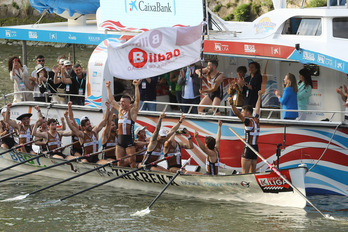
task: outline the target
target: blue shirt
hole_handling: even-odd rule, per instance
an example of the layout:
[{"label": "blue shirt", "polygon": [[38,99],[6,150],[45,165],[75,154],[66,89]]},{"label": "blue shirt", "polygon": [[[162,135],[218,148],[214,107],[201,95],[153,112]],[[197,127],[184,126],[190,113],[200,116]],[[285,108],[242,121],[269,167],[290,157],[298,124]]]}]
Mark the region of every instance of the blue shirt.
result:
[{"label": "blue shirt", "polygon": [[[284,90],[283,95],[280,99],[279,97],[279,101],[282,105],[282,109],[287,110],[298,110],[297,99],[297,95],[294,91],[292,87],[286,87]],[[282,118],[290,119],[294,119],[298,117],[298,112],[284,112],[286,111],[282,112]]]}]

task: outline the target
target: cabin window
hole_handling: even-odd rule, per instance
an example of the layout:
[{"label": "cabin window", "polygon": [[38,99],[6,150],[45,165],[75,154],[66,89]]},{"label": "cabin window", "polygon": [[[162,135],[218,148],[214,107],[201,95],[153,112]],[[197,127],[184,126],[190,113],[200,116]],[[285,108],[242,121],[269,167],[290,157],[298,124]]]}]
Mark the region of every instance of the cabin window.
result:
[{"label": "cabin window", "polygon": [[346,17],[344,18],[334,18],[333,21],[333,36],[336,37],[340,38],[344,38],[348,39],[348,18]]},{"label": "cabin window", "polygon": [[298,35],[315,36],[320,36],[322,32],[321,18],[304,18],[294,17],[289,19],[284,23],[284,27],[282,33],[283,34]]}]

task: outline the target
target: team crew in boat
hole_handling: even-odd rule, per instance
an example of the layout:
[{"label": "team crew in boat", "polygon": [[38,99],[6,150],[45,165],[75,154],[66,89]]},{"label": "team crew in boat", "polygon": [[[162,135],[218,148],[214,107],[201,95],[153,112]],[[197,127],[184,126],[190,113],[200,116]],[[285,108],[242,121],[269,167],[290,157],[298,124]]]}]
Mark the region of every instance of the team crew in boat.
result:
[{"label": "team crew in boat", "polygon": [[[85,156],[89,154],[94,153],[98,151],[99,145],[98,139],[99,137],[99,133],[105,125],[109,113],[109,109],[110,105],[106,103],[107,109],[104,115],[103,119],[97,126],[93,127],[92,126],[90,121],[88,117],[84,117],[81,121],[80,123],[81,129],[80,129],[73,123],[74,119],[69,119],[68,112],[67,110],[64,114],[64,118],[65,117],[68,125],[71,130],[79,139],[79,141],[83,148],[83,155]],[[82,159],[82,162],[98,163],[98,156],[94,155],[95,156],[90,156],[85,159]]]},{"label": "team crew in boat", "polygon": [[18,144],[15,141],[13,136],[15,132],[14,128],[7,123],[5,119],[7,107],[3,107],[1,110],[1,115],[3,116],[3,120],[0,121],[0,136],[2,137],[1,142],[2,142],[1,145],[2,148],[9,149]]},{"label": "team crew in boat", "polygon": [[149,139],[146,136],[146,126],[139,126],[141,127],[137,127],[135,131],[136,138],[135,143],[136,148],[136,152],[139,152],[143,150],[144,151],[136,155],[136,161],[137,165],[142,162],[144,156],[146,152],[147,147],[149,143]]},{"label": "team crew in boat", "polygon": [[[134,124],[137,119],[137,114],[138,116],[140,98],[139,85],[142,82],[138,80],[133,80],[133,84],[135,87],[135,97],[134,106],[131,105],[131,98],[127,95],[123,95],[120,100],[120,104],[116,102],[110,88],[111,83],[110,81],[106,82],[107,92],[108,99],[113,107],[119,112],[118,127],[118,139],[116,149],[116,155],[117,159],[123,158],[127,155],[134,154],[136,150],[134,142]],[[129,166],[135,169],[136,165],[136,158],[137,157],[133,156],[127,159],[119,161],[118,163],[119,166]]]},{"label": "team crew in boat", "polygon": [[67,159],[69,160],[74,158],[76,157],[71,156],[67,156],[63,154],[61,150],[59,150],[54,150],[63,146],[61,141],[63,136],[71,136],[73,132],[69,131],[70,132],[62,131],[58,131],[57,126],[57,120],[55,119],[48,119],[47,123],[48,131],[41,131],[37,130],[38,126],[43,123],[44,118],[40,117],[35,124],[33,130],[33,135],[37,137],[43,138],[43,141],[46,141],[47,151],[55,151],[51,154],[53,158]]},{"label": "team crew in boat", "polygon": [[207,155],[206,162],[206,166],[207,174],[210,175],[218,175],[219,169],[219,150],[221,135],[221,131],[222,121],[219,120],[218,125],[218,130],[215,140],[213,137],[209,136],[205,137],[204,141],[206,142],[204,143],[199,139],[198,135],[199,135],[197,131],[196,130],[194,135],[198,145]]},{"label": "team crew in boat", "polygon": [[[223,85],[222,87],[223,78],[222,73],[217,70],[218,64],[217,60],[213,60],[209,62],[208,63],[207,67],[202,70],[203,74],[207,74],[207,80],[209,88],[205,90],[200,89],[200,93],[202,94],[206,93],[209,95],[207,95],[201,100],[200,105],[207,105],[211,104],[215,106],[216,105],[220,105],[221,101],[223,98]],[[202,78],[202,74],[200,69],[197,69],[196,72],[199,76],[201,78]],[[203,113],[204,107],[198,107],[198,113]]]},{"label": "team crew in boat", "polygon": [[[258,139],[260,131],[259,114],[260,112],[262,91],[260,89],[258,92],[258,98],[256,104],[255,110],[253,115],[253,109],[251,105],[247,105],[242,107],[242,112],[239,111],[233,103],[233,99],[230,97],[228,100],[234,114],[244,123],[245,129],[245,141],[253,147],[258,152]],[[249,173],[255,173],[256,171],[257,159],[257,155],[249,148],[245,145],[243,152],[241,160],[242,174]]]},{"label": "team crew in boat", "polygon": [[[7,103],[7,109],[5,119],[7,123],[11,126],[17,131],[18,131],[19,137],[19,144],[24,144],[33,141],[32,130],[34,126],[35,125],[30,125],[30,117],[33,115],[30,113],[25,113],[17,117],[17,120],[20,120],[21,122],[22,123],[18,124],[13,120],[10,119],[10,109],[12,105],[10,102],[8,105]],[[19,151],[28,153],[37,154],[33,151],[32,147],[32,144],[30,143],[19,149],[21,150]],[[38,111],[39,117],[42,117],[41,112],[42,111]]]},{"label": "team crew in boat", "polygon": [[[158,160],[162,154],[162,151],[164,143],[177,131],[184,119],[185,118],[183,114],[181,116],[177,124],[173,127],[171,129],[168,133],[164,128],[160,129],[161,127],[162,121],[165,116],[165,112],[163,111],[160,116],[155,130],[151,138],[142,162],[141,165],[144,165],[149,164]],[[157,165],[153,165],[152,167],[151,165],[151,170],[156,171],[167,171],[167,169]]]}]

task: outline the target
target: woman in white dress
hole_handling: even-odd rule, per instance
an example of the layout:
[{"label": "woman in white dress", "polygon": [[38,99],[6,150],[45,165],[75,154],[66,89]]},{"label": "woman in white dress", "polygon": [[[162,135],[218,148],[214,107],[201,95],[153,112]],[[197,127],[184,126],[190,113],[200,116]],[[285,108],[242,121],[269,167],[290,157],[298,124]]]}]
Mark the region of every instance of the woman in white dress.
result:
[{"label": "woman in white dress", "polygon": [[[30,80],[30,76],[27,69],[26,65],[22,65],[22,64],[19,58],[15,56],[9,58],[8,63],[8,68],[10,75],[11,82],[12,81],[14,81],[14,92],[28,91],[32,91],[34,87],[34,84],[32,80]],[[32,93],[16,93],[18,94],[14,94],[14,98],[13,102],[29,101],[33,101],[33,97]]]}]

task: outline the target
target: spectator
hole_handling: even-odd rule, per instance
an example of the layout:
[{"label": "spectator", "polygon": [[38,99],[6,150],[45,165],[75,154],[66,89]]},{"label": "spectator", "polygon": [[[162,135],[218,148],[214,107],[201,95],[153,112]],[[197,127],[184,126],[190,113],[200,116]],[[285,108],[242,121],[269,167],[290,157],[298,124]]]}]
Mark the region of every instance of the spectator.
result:
[{"label": "spectator", "polygon": [[[167,73],[162,75],[160,80],[162,81],[162,80],[167,82],[164,84],[168,86],[168,90],[169,102],[172,103],[177,103],[175,92],[175,90],[176,82],[171,81],[170,78],[171,72]],[[172,110],[177,110],[180,108],[176,107],[178,106],[172,105],[170,106]]]},{"label": "spectator", "polygon": [[[230,83],[228,91],[229,94],[232,98],[234,106],[241,107],[244,105],[245,97],[244,84],[245,84],[244,80],[247,69],[245,66],[239,66],[237,69],[237,76],[236,80],[231,83]],[[231,116],[234,116],[233,111],[231,111]]]},{"label": "spectator", "polygon": [[[222,73],[221,73],[217,70],[218,64],[219,63],[215,60],[209,62],[208,63],[207,67],[202,70],[203,74],[207,74],[207,80],[209,88],[205,90],[200,89],[200,93],[202,94],[206,93],[209,95],[207,95],[203,98],[199,104],[202,105],[209,105],[211,104],[215,106],[219,106],[223,97],[223,85],[222,87],[223,78]],[[205,107],[198,107],[198,113],[203,113],[203,111]],[[202,75],[200,71],[201,70],[196,70],[196,72],[202,79]]]},{"label": "spectator", "polygon": [[[71,93],[70,84],[68,83],[71,83],[72,67],[72,63],[69,61],[71,60],[65,60],[63,65],[58,67],[58,71],[57,69],[56,72],[54,79],[54,84],[56,84],[58,86],[57,91],[60,93],[70,94]],[[66,102],[65,97],[60,96],[60,103],[64,103]]]},{"label": "spectator", "polygon": [[[307,69],[304,68],[299,71],[299,77],[300,81],[298,83],[298,90],[297,95],[298,109],[301,110],[307,110],[307,106],[309,103],[309,98],[311,95],[313,85],[312,82],[310,71]],[[300,115],[300,119],[304,120],[306,117],[306,112],[301,112]]]},{"label": "spectator", "polygon": [[[193,64],[189,66],[180,70],[180,73],[178,83],[182,88],[182,103],[187,104],[199,104],[200,100],[200,92],[199,92],[201,84],[201,80],[195,71],[196,69],[195,64]],[[181,107],[183,108],[183,113],[188,113],[190,106],[185,105]],[[195,105],[190,112],[191,113],[197,114],[198,113],[197,108]]]},{"label": "spectator", "polygon": [[[282,109],[287,110],[296,110],[298,109],[297,100],[297,93],[298,89],[297,88],[296,79],[294,75],[290,73],[289,73],[285,76],[284,80],[284,84],[285,90],[284,88],[283,96],[282,97],[277,89],[274,92],[277,97],[278,97],[279,101],[282,105]],[[282,114],[282,118],[285,119],[296,119],[298,116],[298,112],[291,112],[283,111]]]},{"label": "spectator", "polygon": [[[86,73],[84,73],[81,65],[79,64],[75,64],[73,70],[74,71],[69,71],[69,68],[65,69],[68,74],[70,72],[71,77],[65,79],[65,84],[70,87],[70,89],[69,93],[72,94],[77,95],[81,95],[81,97],[73,96],[71,96],[71,100],[74,105],[84,105],[85,96],[86,78]],[[64,75],[62,76],[66,76],[68,75]]]},{"label": "spectator", "polygon": [[244,84],[245,94],[246,94],[245,99],[244,105],[252,105],[253,109],[255,107],[258,97],[258,91],[261,90],[262,78],[260,67],[260,64],[256,62],[252,62],[250,63],[249,64],[249,68],[250,76],[247,76],[242,84]]},{"label": "spectator", "polygon": [[148,78],[141,80],[140,87],[140,100],[139,107],[140,105],[140,110],[143,110],[156,111],[156,104],[154,103],[144,103],[144,101],[149,101],[156,102],[156,88],[158,80],[158,77],[156,76],[154,77]]},{"label": "spectator", "polygon": [[348,123],[348,89],[346,85],[343,85],[343,91],[342,89],[342,85],[340,88],[336,88],[336,92],[341,96],[341,99],[346,103],[342,104],[345,106],[346,112],[345,116],[344,117],[344,122],[347,123]]},{"label": "spectator", "polygon": [[35,68],[36,77],[34,89],[34,100],[37,101],[42,102],[46,102],[46,99],[44,93],[47,92],[47,87],[46,85],[48,74],[45,68],[40,64],[38,64]]},{"label": "spectator", "polygon": [[[10,77],[11,81],[14,81],[14,92],[28,91],[32,91],[34,88],[34,82],[30,80],[28,70],[26,65],[22,65],[21,61],[20,60],[17,56],[14,56],[9,58],[8,63],[8,70],[10,74]],[[32,101],[33,97],[32,93],[26,93],[22,94],[16,93],[18,94],[14,94],[14,98],[13,102],[28,101]]]},{"label": "spectator", "polygon": [[[45,57],[42,55],[38,55],[35,60],[36,64],[36,67],[39,63],[40,64],[45,68],[47,72],[52,71],[49,68],[45,67]],[[34,79],[36,79],[37,70],[36,69],[32,72],[31,77]]]},{"label": "spectator", "polygon": [[[176,100],[178,104],[182,103],[182,86],[178,84],[179,77],[180,73],[180,70],[175,70],[170,73],[170,82],[176,83],[175,84],[175,90]],[[180,109],[183,113],[183,108],[180,104]]]}]

